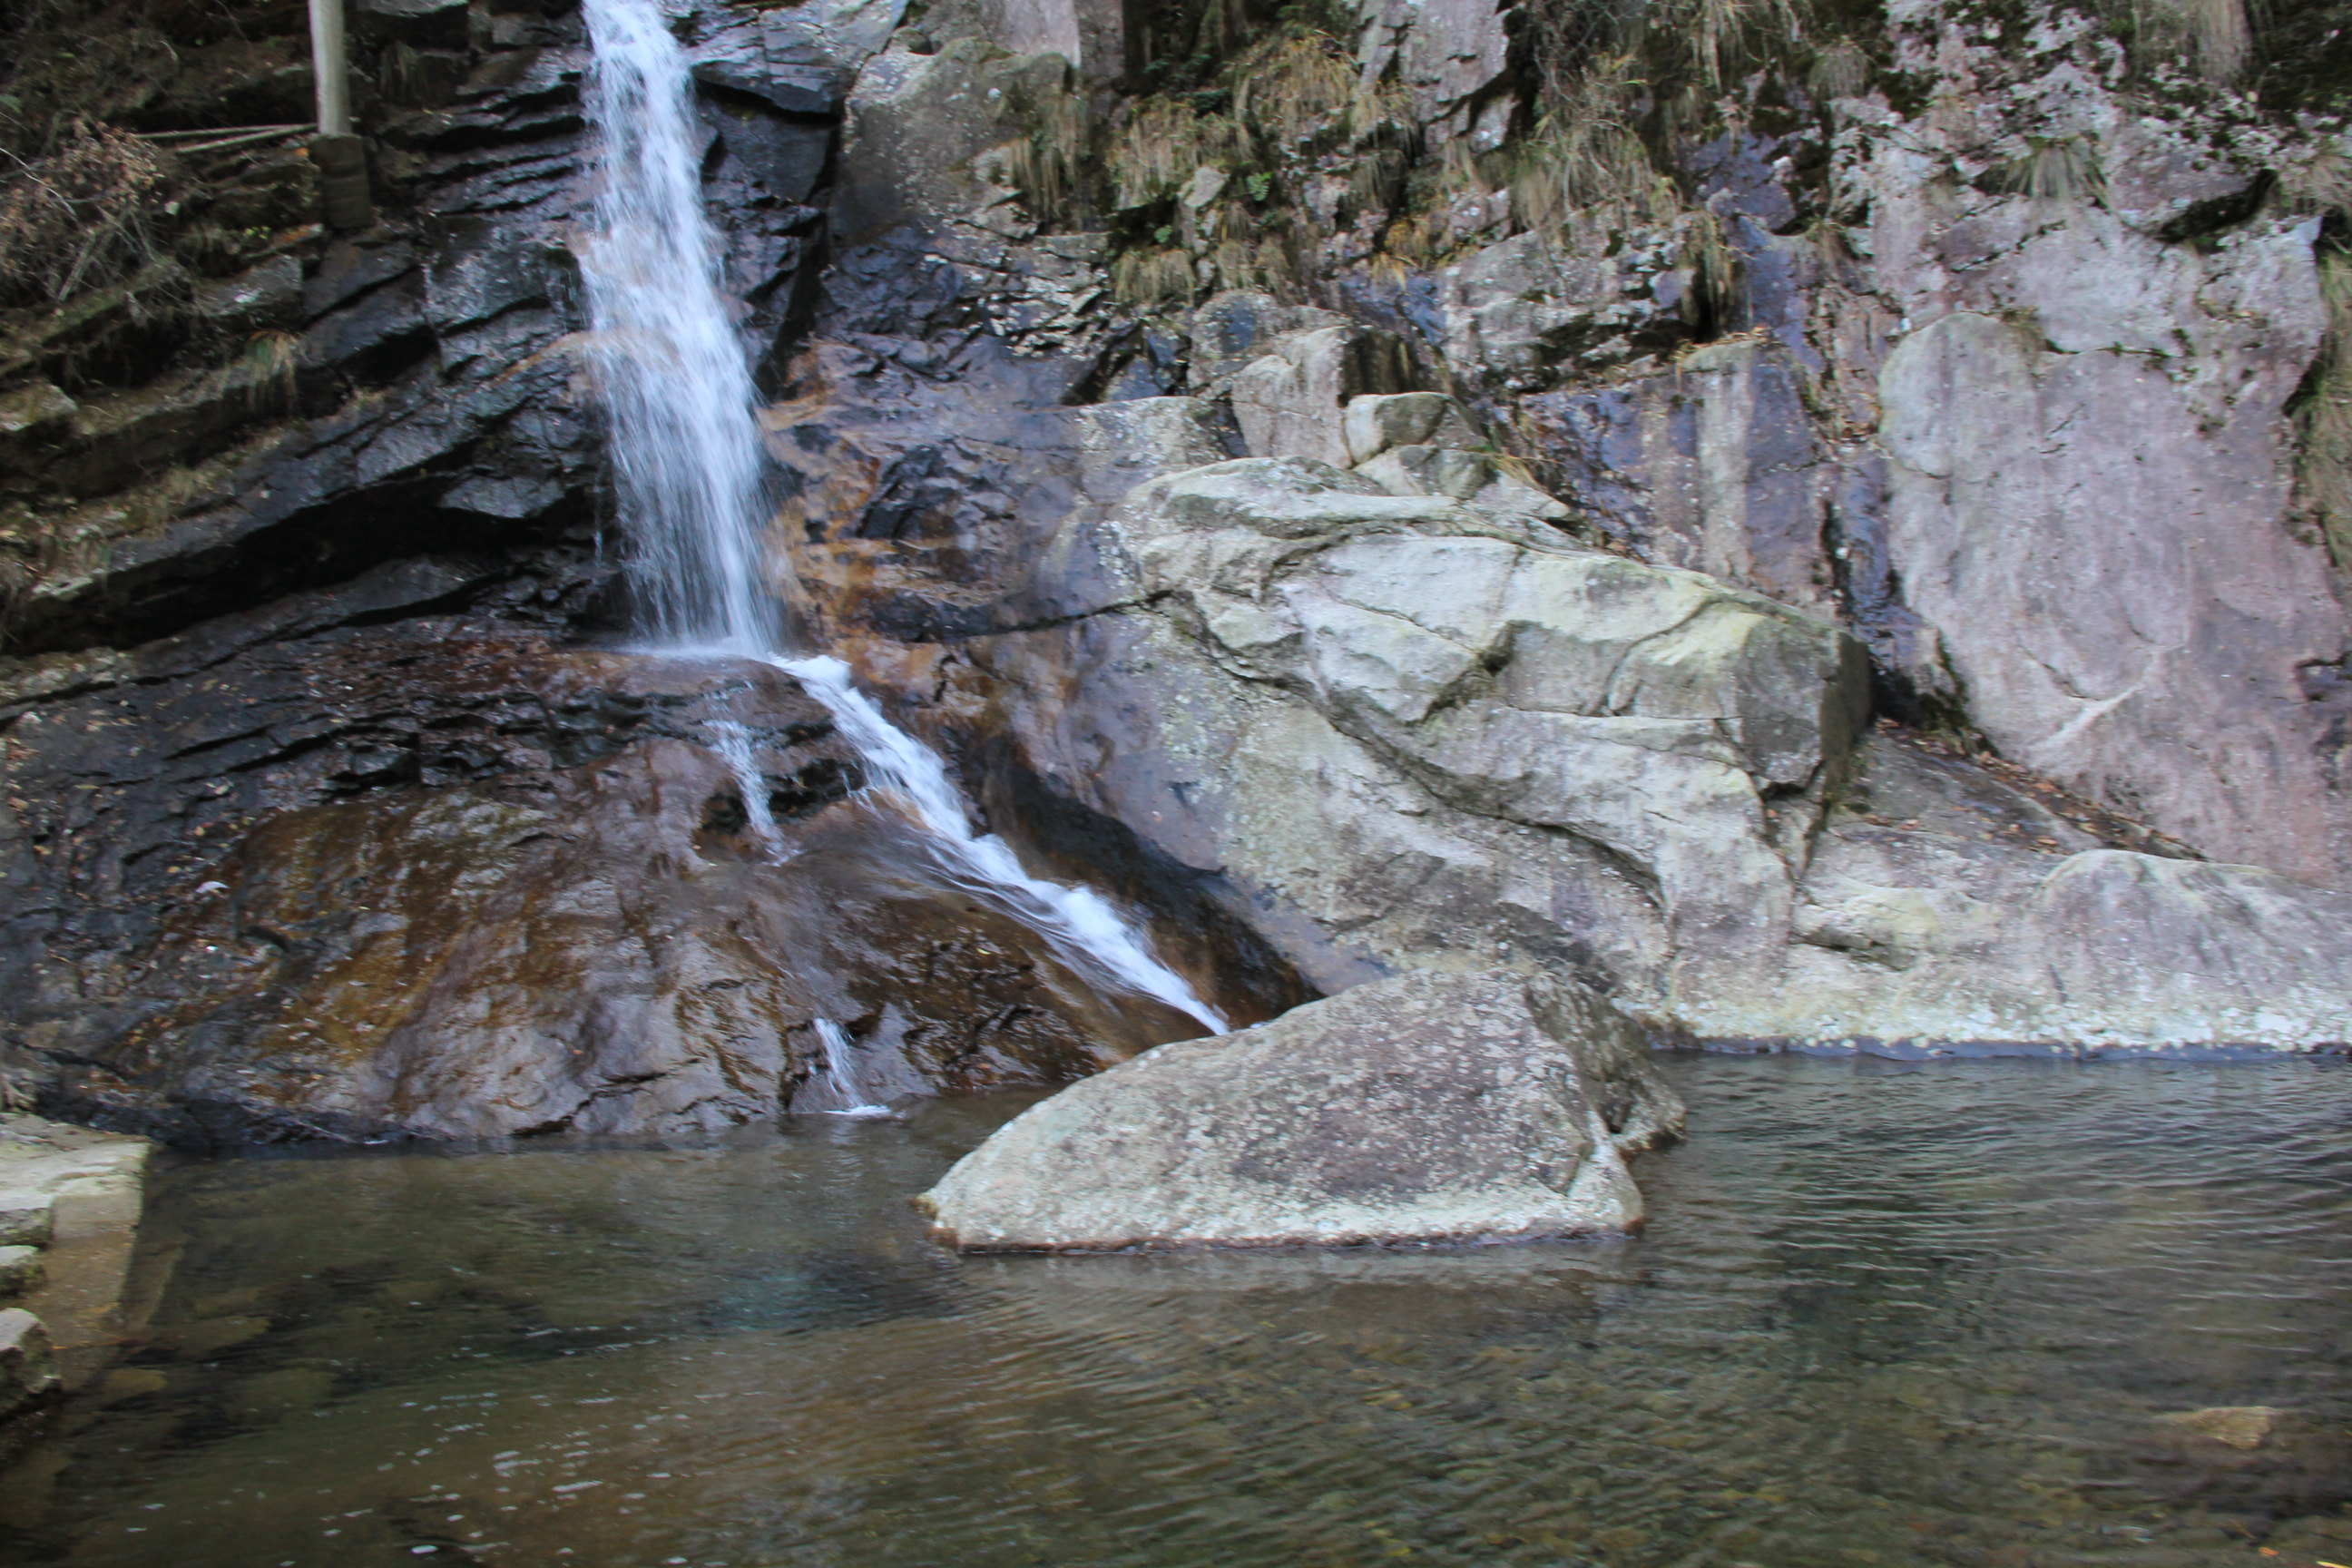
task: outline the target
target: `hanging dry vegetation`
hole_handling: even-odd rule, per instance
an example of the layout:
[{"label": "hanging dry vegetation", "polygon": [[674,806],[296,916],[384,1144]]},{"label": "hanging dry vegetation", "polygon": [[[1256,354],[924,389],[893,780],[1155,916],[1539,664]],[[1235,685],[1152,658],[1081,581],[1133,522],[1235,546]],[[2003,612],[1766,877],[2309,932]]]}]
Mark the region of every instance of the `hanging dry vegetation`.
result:
[{"label": "hanging dry vegetation", "polygon": [[2352,254],[2333,248],[2321,259],[2320,279],[2329,322],[2326,336],[2294,410],[2300,440],[2298,487],[2339,570],[2352,571]]},{"label": "hanging dry vegetation", "polygon": [[1135,103],[1111,142],[1107,165],[1116,236],[1124,242],[1113,273],[1120,298],[1145,307],[1184,301],[1202,290],[1244,286],[1295,293],[1305,256],[1402,179],[1410,122],[1395,92],[1360,93],[1352,56],[1339,39],[1322,30],[1298,29],[1277,33],[1234,57],[1208,89],[1153,94]]},{"label": "hanging dry vegetation", "polygon": [[97,6],[35,0],[0,13],[0,383],[34,370],[68,387],[150,371],[199,328],[184,309],[198,279],[231,274],[297,238],[315,216],[315,174],[294,134],[206,137],[208,128],[296,124],[310,112],[304,7],[296,0],[121,0]]}]

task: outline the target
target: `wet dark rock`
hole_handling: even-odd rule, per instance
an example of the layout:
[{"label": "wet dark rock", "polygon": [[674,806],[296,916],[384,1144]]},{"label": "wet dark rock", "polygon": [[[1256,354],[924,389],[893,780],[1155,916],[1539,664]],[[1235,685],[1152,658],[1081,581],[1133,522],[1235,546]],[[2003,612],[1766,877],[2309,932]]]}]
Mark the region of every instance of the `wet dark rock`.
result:
[{"label": "wet dark rock", "polygon": [[694,79],[711,87],[753,97],[782,114],[829,121],[838,114],[845,95],[843,84],[832,71],[816,65],[722,58],[699,60],[693,68]]},{"label": "wet dark rock", "polygon": [[787,116],[774,111],[765,100],[745,94],[712,92],[703,95],[706,117],[715,128],[728,154],[740,161],[749,176],[768,194],[786,203],[803,204],[813,195],[828,170],[836,122],[828,115]]},{"label": "wet dark rock", "polygon": [[191,306],[195,314],[222,329],[252,331],[283,327],[302,318],[307,302],[303,268],[298,258],[285,254],[229,278],[197,286]]},{"label": "wet dark rock", "polygon": [[[919,836],[849,795],[856,773],[823,710],[768,666],[712,667],[577,652],[475,623],[355,625],[285,639],[286,627],[246,627],[247,647],[164,650],[19,719],[11,733],[65,779],[104,782],[21,810],[9,845],[13,881],[49,889],[9,924],[6,961],[21,1006],[7,1038],[17,1054],[47,1064],[47,1100],[78,1117],[189,1142],[708,1129],[780,1114],[828,1064],[816,1019],[845,1028],[868,1082],[899,1093],[1063,1080],[1197,1026],[1180,1016],[1104,999],[1012,916],[946,876]],[[709,726],[740,723],[752,740],[777,838],[759,837]]]},{"label": "wet dark rock", "polygon": [[424,48],[463,49],[470,38],[469,7],[465,0],[354,0],[355,18],[363,36]]},{"label": "wet dark rock", "polygon": [[[682,710],[699,689],[614,675],[628,662],[555,651],[553,633],[595,620],[613,575],[594,533],[602,455],[570,342],[583,326],[568,240],[583,204],[577,16],[489,15],[433,0],[367,0],[355,30],[421,107],[376,121],[377,229],[287,249],[194,289],[192,311],[238,352],[141,365],[141,291],[180,285],[142,277],[49,330],[85,366],[102,353],[130,384],[73,397],[52,384],[11,394],[0,456],[26,477],[6,543],[26,563],[0,614],[0,726],[9,737],[4,970],[13,999],[0,1056],[79,1114],[155,1127],[184,1140],[702,1124],[777,1113],[809,1070],[816,1005],[909,1086],[1053,1079],[1191,1026],[1097,1012],[1089,992],[901,845],[873,918],[910,931],[902,949],[861,949],[856,927],[824,931],[875,978],[854,994],[789,975],[790,960],[724,934],[730,918],[825,925],[810,879],[765,865],[735,827],[700,840],[745,889],[707,904],[686,867],[710,803],[740,793]],[[562,1073],[487,1024],[425,1008],[390,1063],[341,1058],[311,1086],[268,1021],[282,1015],[386,1018],[436,961],[463,964],[498,921],[424,868],[437,854],[502,868],[524,902],[677,873],[649,929],[616,913],[567,961],[585,966],[546,994],[551,1021],[593,996],[638,994],[708,940],[734,954],[696,998],[757,984],[772,1032],[718,1067],[680,1065],[604,1003],[604,1073]],[[716,174],[730,203],[766,212],[751,288],[772,339],[803,301],[823,216],[800,204],[824,179],[837,97],[823,67],[782,60],[755,94],[712,89],[740,153]],[[820,709],[794,696],[758,732],[780,753],[765,805],[779,820],[856,853],[873,830]],[[366,900],[452,923],[415,939],[415,963],[360,975]],[[558,822],[619,791],[647,839],[588,844],[567,858],[523,820]],[[504,1047],[506,1069],[583,1088],[465,1116],[455,1110]],[[281,225],[302,192],[267,162],[220,199],[229,217]],[[328,879],[358,901],[289,914]],[[262,914],[241,925],[215,888],[222,876]],[[446,1100],[410,1087],[421,1074],[459,1084]],[[939,910],[898,921],[887,908],[945,899]],[[332,1006],[304,987],[333,970]]]}]

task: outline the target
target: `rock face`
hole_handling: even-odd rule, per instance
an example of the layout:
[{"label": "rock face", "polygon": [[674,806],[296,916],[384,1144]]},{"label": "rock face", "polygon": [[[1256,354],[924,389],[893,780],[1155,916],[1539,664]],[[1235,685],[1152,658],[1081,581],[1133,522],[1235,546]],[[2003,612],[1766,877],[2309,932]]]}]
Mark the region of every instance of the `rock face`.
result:
[{"label": "rock face", "polygon": [[1541,522],[1492,519],[1443,496],[1391,497],[1369,479],[1299,459],[1251,458],[1185,472],[1144,487],[1108,522],[1147,598],[1202,644],[1222,672],[1297,694],[1328,724],[1455,809],[1525,828],[1564,832],[1640,871],[1657,896],[1676,951],[1712,963],[1776,937],[1787,872],[1770,843],[1765,795],[1817,794],[1847,754],[1866,714],[1865,667],[1859,647],[1833,628],[1708,579],[1578,547]]},{"label": "rock face", "polygon": [[[1512,416],[1611,531],[1656,559],[1723,575],[1790,604],[1847,619],[1870,645],[1896,708],[1972,728],[2004,756],[2224,861],[2252,863],[2326,887],[2352,882],[2352,809],[2341,784],[2342,723],[2324,693],[2351,638],[2339,583],[2294,487],[2297,438],[2286,410],[2315,389],[2309,376],[2327,319],[2318,288],[2324,199],[2283,202],[2272,185],[2344,155],[2340,132],[2306,142],[2239,120],[2221,100],[2147,104],[2118,52],[2078,16],[2033,9],[1994,44],[1973,37],[1950,6],[1891,6],[1886,37],[1898,75],[1823,107],[1834,132],[1727,132],[1690,167],[1745,271],[1727,340],[1657,366],[1629,342],[1578,366],[1602,372],[1587,386],[1561,362],[1533,373],[1469,334],[1482,313],[1518,310],[1529,237],[1499,241],[1461,264],[1444,343],[1461,373],[1525,394]],[[1808,230],[1824,204],[1854,216],[1827,249]],[[1619,292],[1598,277],[1570,289],[1600,321]],[[1810,191],[1799,167],[1826,157],[1827,190]]]},{"label": "rock face", "polygon": [[[1832,129],[1729,133],[1688,153],[1705,210],[1635,222],[1600,207],[1514,235],[1465,195],[1448,265],[1391,293],[1326,247],[1333,287],[1309,307],[1244,289],[1126,319],[1084,294],[1094,234],[1055,235],[1009,190],[935,204],[845,260],[793,373],[791,547],[815,619],[861,646],[929,731],[970,757],[1034,844],[1059,816],[1115,820],[1132,835],[1097,865],[1163,868],[1266,938],[1315,987],[1332,992],[1399,969],[1486,962],[1597,974],[1643,1014],[1706,1037],[1941,1049],[1954,1044],[2069,1048],[2328,1046],[2352,1032],[2337,853],[2341,613],[2326,558],[2289,505],[2294,437],[2280,410],[2317,342],[2311,204],[2265,205],[2248,163],[2326,155],[2179,107],[2132,120],[2130,83],[2082,26],[2053,24],[1998,59],[1931,5],[1888,19],[1901,89],[1817,105]],[[1413,95],[1425,131],[1475,139],[1518,86],[1481,51],[1483,13],[1436,6],[1367,16],[1360,59]],[[897,94],[921,67],[877,63],[877,83]]]},{"label": "rock face", "polygon": [[921,1201],[944,1234],[965,1250],[1098,1250],[1195,1245],[1255,1246],[1494,1240],[1625,1231],[1643,1216],[1624,1156],[1680,1131],[1683,1107],[1646,1064],[1647,1042],[1591,992],[1571,984],[1486,973],[1417,974],[1370,984],[1238,1034],[1163,1046],[1031,1108],[963,1160]]},{"label": "rock face", "polygon": [[[1080,1075],[1193,1026],[1098,995],[1003,910],[964,890],[890,812],[848,802],[861,780],[823,710],[766,666],[685,668],[581,647],[622,627],[628,607],[597,518],[600,460],[567,238],[589,195],[578,84],[587,64],[579,17],[559,5],[479,17],[443,5],[428,19],[378,10],[362,37],[433,79],[368,110],[383,223],[332,240],[310,227],[258,265],[195,290],[215,334],[101,376],[83,359],[0,395],[0,521],[26,570],[7,580],[0,695],[8,813],[1,819],[0,1076],[52,1110],[189,1142],[709,1128],[803,1107]],[[728,271],[753,360],[773,353],[811,306],[845,87],[897,26],[898,7],[815,4],[783,12],[713,9],[687,24]],[[1213,910],[1189,925],[1181,957],[1237,1017],[1263,1016],[1303,994],[1263,944]],[[227,331],[270,333],[283,358],[204,358]],[[765,838],[752,827],[751,795],[778,825]]]},{"label": "rock face", "polygon": [[[1565,116],[1547,71],[1597,53],[1524,6],[1364,3],[1345,39],[1071,0],[810,4],[679,8],[709,144],[703,169],[777,469],[773,574],[809,644],[843,651],[901,720],[950,753],[980,811],[1036,866],[1119,894],[1230,1016],[1254,1019],[1388,974],[1473,967],[1587,977],[1660,1026],[1719,1039],[2047,1048],[2309,1047],[2352,1040],[2349,624],[2314,423],[2342,395],[2341,133],[2241,92],[2158,80],[2093,18],[2035,5],[2006,20],[1913,0],[1806,44],[1652,77],[1654,101],[1757,108],[1638,149],[1604,141],[1633,100]],[[626,626],[568,245],[586,198],[580,18],[558,3],[385,5],[358,7],[377,226],[329,236],[296,149],[274,145],[205,186],[208,250],[0,321],[1,1071],[54,1106],[190,1140],[699,1128],[839,1099],[830,1026],[875,1094],[1081,1076],[1177,1032],[1150,1008],[1108,1007],[1000,910],[964,898],[870,800],[809,699],[763,667],[683,673],[609,651]],[[129,128],[173,132],[268,118],[290,78],[158,83]]]},{"label": "rock face", "polygon": [[[287,682],[278,700],[306,715],[309,745],[285,750],[270,708],[243,710],[234,728],[252,752],[241,790],[212,794],[199,823],[152,819],[119,796],[85,838],[139,867],[116,904],[90,900],[77,917],[93,954],[78,975],[27,943],[17,1037],[40,1057],[72,1064],[46,1081],[51,1103],[184,1142],[705,1129],[772,1116],[846,1074],[867,1098],[1075,1077],[1195,1026],[1098,995],[1004,910],[965,889],[897,817],[850,800],[860,776],[824,710],[775,668],[568,651],[475,622],[262,645],[246,656]],[[148,722],[113,731],[45,710],[34,736],[66,730],[52,764],[145,779],[208,731],[215,709],[155,671]],[[18,848],[27,875],[88,889],[91,869],[66,854],[69,824],[41,816]],[[747,747],[740,766],[721,754],[729,734]],[[775,826],[755,831],[749,789]]]}]

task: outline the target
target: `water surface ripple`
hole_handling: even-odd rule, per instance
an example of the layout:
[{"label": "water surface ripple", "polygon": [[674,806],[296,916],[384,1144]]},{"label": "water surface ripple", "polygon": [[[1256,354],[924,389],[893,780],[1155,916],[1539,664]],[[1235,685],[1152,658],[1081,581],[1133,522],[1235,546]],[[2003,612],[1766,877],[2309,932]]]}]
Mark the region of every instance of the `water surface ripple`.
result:
[{"label": "water surface ripple", "polygon": [[[179,1167],[163,1181],[143,1247],[159,1305],[150,1336],[0,1491],[6,1562],[182,1567],[417,1563],[1004,1565],[1355,1564],[1962,1565],[2352,1563],[2352,1472],[2341,1439],[2352,1409],[2352,1073],[2345,1064],[1927,1063],[1684,1058],[1670,1066],[1694,1107],[1692,1140],[1640,1165],[1653,1224],[1635,1242],[1412,1252],[961,1260],[932,1247],[904,1203],[1020,1101],[943,1103],[903,1122],[815,1119],[701,1144],[234,1161]],[[2289,1410],[2257,1449],[2193,1436],[2158,1417],[2210,1406]]]}]

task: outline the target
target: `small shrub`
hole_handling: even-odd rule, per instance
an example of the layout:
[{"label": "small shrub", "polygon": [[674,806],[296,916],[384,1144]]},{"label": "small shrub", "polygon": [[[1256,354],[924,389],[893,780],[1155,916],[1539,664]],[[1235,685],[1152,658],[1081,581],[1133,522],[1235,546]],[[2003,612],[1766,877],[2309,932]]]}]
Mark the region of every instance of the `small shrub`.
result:
[{"label": "small shrub", "polygon": [[300,335],[286,331],[268,331],[255,334],[247,340],[242,354],[245,399],[250,411],[257,416],[293,411],[298,403],[299,354],[301,342]]},{"label": "small shrub", "polygon": [[165,155],[139,139],[108,126],[82,126],[56,153],[24,165],[0,184],[0,304],[34,305],[60,301],[80,291],[121,280],[159,258],[158,229],[178,183]]},{"label": "small shrub", "polygon": [[2104,202],[2105,195],[2104,175],[2095,148],[2087,139],[2073,138],[2033,144],[2025,154],[1986,173],[1977,183],[1988,191],[2069,203]]},{"label": "small shrub", "polygon": [[1852,97],[1863,92],[1869,77],[1869,60],[1865,50],[1847,37],[1832,40],[1815,52],[1807,72],[1806,84],[1816,97],[1824,100]]}]

